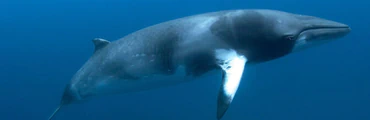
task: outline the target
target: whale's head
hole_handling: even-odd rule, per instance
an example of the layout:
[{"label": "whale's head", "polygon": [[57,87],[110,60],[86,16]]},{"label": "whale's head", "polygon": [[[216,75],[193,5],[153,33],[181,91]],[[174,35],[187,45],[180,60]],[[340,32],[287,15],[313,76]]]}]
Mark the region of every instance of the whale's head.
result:
[{"label": "whale's head", "polygon": [[263,14],[267,21],[271,22],[273,26],[272,27],[272,32],[279,37],[283,41],[293,41],[294,45],[292,50],[293,52],[302,50],[308,48],[335,40],[346,35],[350,32],[350,28],[348,25],[341,23],[321,18],[311,16],[280,12],[276,11],[271,11]]},{"label": "whale's head", "polygon": [[253,51],[250,56],[257,61],[264,61],[269,60],[283,56],[288,54],[292,52],[300,51],[308,48],[335,40],[348,34],[351,30],[349,26],[345,24],[313,16],[303,15],[296,14],[273,10],[256,10],[252,11],[245,11],[241,14],[234,17],[233,21],[234,25],[233,27],[239,40],[248,50]]}]

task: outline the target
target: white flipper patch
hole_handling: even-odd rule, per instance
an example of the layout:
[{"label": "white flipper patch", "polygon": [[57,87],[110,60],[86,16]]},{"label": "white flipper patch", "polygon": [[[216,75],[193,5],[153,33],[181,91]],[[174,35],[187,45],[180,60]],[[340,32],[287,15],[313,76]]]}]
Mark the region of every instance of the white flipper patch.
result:
[{"label": "white flipper patch", "polygon": [[244,55],[240,55],[234,50],[227,50],[221,49],[223,50],[216,50],[216,57],[219,62],[218,65],[222,68],[223,72],[222,79],[222,84],[219,93],[218,97],[217,114],[217,119],[221,119],[223,115],[224,115],[232,101],[238,88],[240,81],[242,77],[245,65],[247,61],[247,59]]}]

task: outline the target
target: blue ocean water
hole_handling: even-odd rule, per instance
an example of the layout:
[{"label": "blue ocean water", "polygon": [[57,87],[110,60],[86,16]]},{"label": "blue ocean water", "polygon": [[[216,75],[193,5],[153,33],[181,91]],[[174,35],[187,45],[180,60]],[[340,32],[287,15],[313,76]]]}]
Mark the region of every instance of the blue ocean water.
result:
[{"label": "blue ocean water", "polygon": [[[0,34],[1,42],[0,53],[1,57],[0,62],[0,120],[46,120],[58,105],[65,86],[74,74],[90,56],[93,51],[92,39],[98,37],[113,41],[129,33],[150,25],[177,18],[200,13],[231,9],[273,9],[302,14],[312,15],[345,23],[351,26],[352,31],[349,35],[334,42],[297,53],[257,66],[257,71],[251,76],[243,80],[235,99],[222,120],[370,120],[370,30],[370,19],[369,10],[370,2],[363,0],[352,1],[347,0],[216,0],[82,0],[3,0],[0,3]],[[120,120],[216,120],[216,100],[221,78],[210,78],[205,80],[201,80],[149,91],[97,98],[82,104],[78,104],[65,107],[56,115],[55,120]]]}]

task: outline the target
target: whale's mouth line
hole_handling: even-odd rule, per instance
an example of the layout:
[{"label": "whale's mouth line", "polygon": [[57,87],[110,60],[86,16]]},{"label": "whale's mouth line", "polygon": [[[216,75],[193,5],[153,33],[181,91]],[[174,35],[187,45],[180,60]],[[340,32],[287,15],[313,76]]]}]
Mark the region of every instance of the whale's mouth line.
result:
[{"label": "whale's mouth line", "polygon": [[346,26],[315,26],[317,27],[312,27],[304,29],[298,34],[297,39],[315,40],[316,39],[328,39],[340,37],[345,35],[351,31],[350,27]]},{"label": "whale's mouth line", "polygon": [[306,28],[302,30],[299,33],[297,37],[300,38],[307,38],[309,39],[311,37],[319,37],[336,36],[341,36],[346,34],[351,31],[351,28],[348,26],[315,26],[317,27],[312,27]]},{"label": "whale's mouth line", "polygon": [[306,31],[313,30],[341,30],[339,29],[350,31],[351,30],[349,26],[322,26],[318,27],[313,27],[304,29],[299,33],[302,33]]},{"label": "whale's mouth line", "polygon": [[352,29],[348,26],[321,26],[319,27],[313,27],[304,29],[299,33],[302,33],[306,31],[313,30],[344,30],[349,31]]}]

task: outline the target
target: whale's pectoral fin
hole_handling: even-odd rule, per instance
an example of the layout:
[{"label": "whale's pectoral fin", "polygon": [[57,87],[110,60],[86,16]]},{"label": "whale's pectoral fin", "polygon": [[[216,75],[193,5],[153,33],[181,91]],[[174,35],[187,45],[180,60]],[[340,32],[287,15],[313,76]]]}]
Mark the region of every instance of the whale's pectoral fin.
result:
[{"label": "whale's pectoral fin", "polygon": [[238,88],[240,80],[241,80],[246,62],[247,62],[247,58],[245,56],[241,55],[240,55],[233,50],[217,50],[216,53],[216,57],[219,63],[218,64],[222,70],[223,74],[222,75],[222,84],[218,95],[217,108],[217,118],[218,120],[222,118],[231,103]]}]

